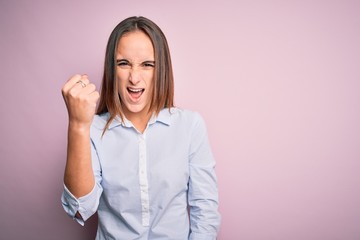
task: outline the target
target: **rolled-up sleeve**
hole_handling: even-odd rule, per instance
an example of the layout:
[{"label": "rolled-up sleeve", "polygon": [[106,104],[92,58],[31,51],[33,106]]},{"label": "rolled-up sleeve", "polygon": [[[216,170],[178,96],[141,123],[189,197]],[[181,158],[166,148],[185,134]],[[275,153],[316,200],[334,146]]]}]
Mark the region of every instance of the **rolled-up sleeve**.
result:
[{"label": "rolled-up sleeve", "polygon": [[209,143],[205,124],[200,115],[196,115],[196,120],[193,129],[189,163],[190,171],[188,199],[190,208],[190,215],[191,233],[189,239],[192,240],[209,240],[213,239],[215,240],[220,226],[221,217],[218,211],[218,197],[217,178],[215,172],[215,161]]},{"label": "rolled-up sleeve", "polygon": [[[95,180],[95,184],[91,192],[86,195],[79,198],[75,197],[64,184],[64,189],[61,198],[62,205],[66,213],[80,224],[84,226],[85,221],[91,217],[97,210],[99,203],[100,197],[103,191],[101,184],[101,172],[98,154],[94,145],[92,141],[92,164]],[[82,218],[75,217],[78,211]]]}]

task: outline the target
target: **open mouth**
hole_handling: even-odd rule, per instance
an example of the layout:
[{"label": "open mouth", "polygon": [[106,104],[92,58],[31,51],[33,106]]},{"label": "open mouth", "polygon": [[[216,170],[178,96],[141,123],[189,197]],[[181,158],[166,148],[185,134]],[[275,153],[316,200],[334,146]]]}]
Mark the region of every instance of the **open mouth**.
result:
[{"label": "open mouth", "polygon": [[128,92],[133,99],[138,99],[142,94],[145,90],[144,88],[131,88],[129,87],[127,88]]}]

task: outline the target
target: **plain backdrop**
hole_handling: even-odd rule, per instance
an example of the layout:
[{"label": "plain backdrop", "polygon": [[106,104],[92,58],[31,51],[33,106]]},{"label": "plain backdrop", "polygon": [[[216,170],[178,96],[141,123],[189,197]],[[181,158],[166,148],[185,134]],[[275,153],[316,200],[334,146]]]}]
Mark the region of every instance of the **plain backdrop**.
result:
[{"label": "plain backdrop", "polygon": [[176,85],[176,106],[200,112],[206,122],[213,151],[217,161],[216,171],[219,179],[220,205],[222,224],[218,240],[360,240],[360,2],[348,0],[312,1],[242,1],[168,1],[164,0],[142,1],[103,0],[52,1],[0,0],[0,109],[1,115],[0,134],[0,239],[55,239],[94,239],[97,218],[92,218],[83,228],[69,218],[63,210],[60,202],[66,153],[67,114],[60,90],[65,81],[75,73],[87,73],[100,89],[105,46],[111,30],[124,18],[135,15],[145,16],[155,21],[165,32],[171,49]]}]

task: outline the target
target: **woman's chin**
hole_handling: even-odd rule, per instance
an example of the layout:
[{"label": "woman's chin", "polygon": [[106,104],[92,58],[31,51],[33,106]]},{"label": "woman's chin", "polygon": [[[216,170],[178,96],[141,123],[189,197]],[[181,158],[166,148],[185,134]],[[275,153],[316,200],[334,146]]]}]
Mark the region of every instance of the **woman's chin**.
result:
[{"label": "woman's chin", "polygon": [[126,107],[126,109],[124,109],[126,115],[128,114],[134,116],[139,115],[137,116],[141,116],[146,113],[147,113],[146,108],[147,107],[141,104],[135,104],[137,105],[131,104],[127,104]]}]

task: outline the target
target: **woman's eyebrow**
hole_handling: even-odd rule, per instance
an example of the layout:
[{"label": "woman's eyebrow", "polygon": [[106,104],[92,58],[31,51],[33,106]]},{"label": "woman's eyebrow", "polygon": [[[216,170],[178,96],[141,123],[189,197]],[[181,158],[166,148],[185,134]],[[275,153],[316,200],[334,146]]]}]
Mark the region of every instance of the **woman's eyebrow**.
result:
[{"label": "woman's eyebrow", "polygon": [[[122,59],[116,59],[116,63],[123,62],[131,63],[129,60],[121,58]],[[155,61],[153,60],[145,60],[141,62],[141,64],[148,63],[155,64]]]},{"label": "woman's eyebrow", "polygon": [[116,59],[116,62],[121,62],[123,61],[130,62],[126,59]]},{"label": "woman's eyebrow", "polygon": [[146,60],[142,62],[145,63],[150,63],[155,64],[155,61],[153,60]]}]

